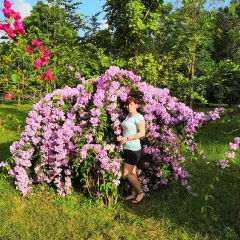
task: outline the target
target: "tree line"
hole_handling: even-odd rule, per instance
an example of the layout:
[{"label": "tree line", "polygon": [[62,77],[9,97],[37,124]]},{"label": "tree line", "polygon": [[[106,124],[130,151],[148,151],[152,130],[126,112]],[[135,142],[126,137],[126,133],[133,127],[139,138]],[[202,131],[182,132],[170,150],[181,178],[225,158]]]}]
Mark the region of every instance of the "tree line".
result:
[{"label": "tree line", "polygon": [[[50,0],[46,2],[38,1],[31,11],[31,15],[22,20],[26,34],[22,36],[18,36],[11,41],[1,41],[0,46],[0,85],[7,92],[11,91],[16,95],[23,97],[27,95],[42,95],[57,88],[62,88],[67,85],[73,87],[79,83],[79,79],[74,76],[79,74],[86,79],[94,78],[102,74],[112,65],[131,70],[136,74],[141,75],[144,80],[155,87],[166,88],[170,89],[172,95],[191,106],[195,100],[204,103],[210,102],[234,104],[239,103],[240,91],[240,69],[239,65],[240,43],[239,27],[240,23],[240,4],[238,0],[231,1],[228,6],[215,8],[213,3],[203,0],[183,0],[178,8],[171,3],[166,3],[161,0],[109,0],[102,6],[109,28],[101,29],[98,19],[99,13],[93,16],[84,16],[81,12],[81,2],[75,2],[71,0]],[[51,53],[48,66],[52,69],[55,79],[50,83],[46,83],[37,78],[38,74],[32,66],[33,57],[28,54],[25,49],[32,39],[40,39]],[[80,36],[78,31],[84,31],[84,35]]]}]

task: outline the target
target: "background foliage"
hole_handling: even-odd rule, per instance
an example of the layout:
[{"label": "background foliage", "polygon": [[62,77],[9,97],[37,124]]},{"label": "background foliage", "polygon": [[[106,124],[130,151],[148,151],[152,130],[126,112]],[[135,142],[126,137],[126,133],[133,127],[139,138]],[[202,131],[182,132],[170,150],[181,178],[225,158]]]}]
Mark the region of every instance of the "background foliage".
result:
[{"label": "background foliage", "polygon": [[[55,79],[50,89],[62,88],[67,85],[73,86],[77,85],[77,80],[70,77],[65,64],[73,66],[75,73],[79,73],[87,79],[101,75],[112,65],[120,66],[142,76],[145,81],[157,87],[170,89],[172,95],[191,106],[193,101],[227,103],[231,104],[239,102],[239,46],[240,42],[239,35],[239,1],[231,1],[229,5],[223,8],[216,8],[212,2],[197,0],[183,1],[176,6],[162,1],[145,1],[141,0],[127,1],[107,1],[103,7],[108,25],[108,29],[101,29],[97,19],[98,14],[86,18],[79,10],[81,3],[70,0],[50,1],[46,3],[38,1],[29,16],[22,20],[27,34],[21,39],[17,38],[12,41],[0,43],[1,61],[0,72],[1,77],[0,84],[6,93],[12,91],[15,97],[24,97],[25,93],[24,89],[34,95],[41,84],[31,68],[31,59],[27,59],[23,48],[17,50],[14,46],[20,46],[26,44],[32,39],[36,38],[44,42],[47,49],[51,49],[51,56],[49,60],[49,66],[53,71]],[[17,70],[23,69],[19,72],[20,77],[18,81],[20,88],[9,76]],[[85,36],[79,37],[79,30],[85,31]],[[41,93],[46,92],[46,86],[42,87]]]}]

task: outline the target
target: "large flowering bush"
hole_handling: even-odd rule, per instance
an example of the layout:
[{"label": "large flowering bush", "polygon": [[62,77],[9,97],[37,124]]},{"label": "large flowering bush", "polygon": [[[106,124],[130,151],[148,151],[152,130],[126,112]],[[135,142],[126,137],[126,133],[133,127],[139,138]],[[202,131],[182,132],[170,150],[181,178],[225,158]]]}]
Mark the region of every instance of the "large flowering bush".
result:
[{"label": "large flowering bush", "polygon": [[20,141],[14,142],[10,149],[15,162],[14,168],[8,172],[15,177],[17,189],[25,196],[36,183],[47,183],[55,186],[59,195],[71,194],[73,178],[79,178],[83,186],[92,197],[99,197],[106,201],[116,200],[119,195],[118,189],[120,184],[122,160],[121,156],[122,146],[118,144],[117,140],[121,135],[121,131],[117,127],[126,115],[124,103],[128,97],[134,94],[140,100],[139,111],[144,115],[146,123],[146,138],[143,144],[143,155],[137,172],[145,192],[157,189],[160,185],[165,184],[171,179],[180,180],[182,185],[191,190],[187,180],[189,174],[184,168],[185,158],[181,153],[184,148],[190,151],[194,150],[194,135],[197,129],[207,120],[219,118],[219,112],[223,109],[217,109],[208,115],[194,111],[173,97],[169,95],[169,90],[156,88],[142,81],[140,76],[135,76],[132,71],[123,70],[117,67],[112,67],[104,73],[106,75],[89,80],[80,77],[81,84],[74,88],[66,87],[62,90],[56,90],[46,96],[33,106],[26,121],[25,131],[21,135]]}]

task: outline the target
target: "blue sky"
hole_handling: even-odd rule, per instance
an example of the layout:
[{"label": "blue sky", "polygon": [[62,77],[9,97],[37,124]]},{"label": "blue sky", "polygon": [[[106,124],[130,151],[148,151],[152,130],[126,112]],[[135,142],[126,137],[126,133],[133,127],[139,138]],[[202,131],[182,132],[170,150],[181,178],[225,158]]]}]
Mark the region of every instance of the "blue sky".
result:
[{"label": "blue sky", "polygon": [[[91,16],[98,12],[99,12],[102,10],[101,8],[105,2],[105,0],[80,0],[78,1],[83,3],[80,6],[80,12],[84,14],[84,15]],[[37,1],[38,0],[8,0],[13,4],[12,8],[16,11],[20,12],[23,17],[27,16],[29,15],[32,8],[32,6],[36,5]],[[3,8],[3,0],[0,0],[0,2],[2,2],[0,5],[0,9],[2,9]],[[0,15],[0,19],[3,19],[2,12]],[[102,14],[101,16],[103,19],[104,14]]]},{"label": "blue sky", "polygon": [[[81,2],[83,2],[81,3],[79,12],[87,16],[91,16],[101,11],[102,11],[102,7],[106,1],[107,0],[75,0]],[[13,7],[12,7],[16,12],[20,12],[20,13],[23,18],[30,15],[30,12],[32,8],[32,6],[36,5],[37,1],[38,0],[9,0],[12,4],[13,2]],[[104,20],[103,21],[104,16],[104,12],[99,16],[99,20],[102,24],[102,28],[103,28],[107,27]],[[228,5],[230,0],[226,0],[224,4],[224,0],[220,4],[221,0],[216,0],[215,3],[218,2],[217,6],[224,5]],[[3,7],[3,0],[0,0],[1,4],[0,5],[0,9],[4,8]],[[3,20],[4,18],[1,11],[0,12],[0,20]],[[168,0],[174,2],[176,1],[174,0]],[[46,0],[42,0],[43,2]],[[181,2],[181,1],[182,0],[178,1]]]},{"label": "blue sky", "polygon": [[[79,2],[83,2],[82,3],[80,6],[80,12],[84,14],[84,15],[91,16],[98,12],[102,11],[101,7],[103,6],[106,1],[107,0],[78,0]],[[23,17],[27,16],[29,15],[32,8],[32,6],[36,5],[37,1],[38,0],[8,0],[13,3],[13,9],[16,11],[20,12]],[[0,0],[0,2],[2,2],[0,5],[0,9],[2,9],[3,6],[3,0]],[[3,19],[3,16],[1,10],[0,13],[0,19]],[[103,19],[104,15],[104,13],[100,15],[100,19]],[[226,0],[225,3],[225,4],[226,6],[228,4],[230,0]],[[224,4],[224,3],[220,3],[220,2],[221,1],[214,1],[219,3],[220,4],[217,5]],[[169,0],[170,1],[174,2],[174,0]],[[167,0],[165,1],[167,2],[168,0]]]},{"label": "blue sky", "polygon": [[[81,9],[78,11],[86,16],[91,16],[97,13],[102,11],[102,7],[106,1],[104,0],[75,0],[82,3],[79,7]],[[23,18],[30,15],[31,10],[34,5],[36,5],[37,1],[38,0],[8,0],[12,3],[13,3],[12,7],[14,11],[19,12],[22,17]],[[102,29],[107,27],[106,22],[103,18],[104,18],[104,13],[99,14],[99,22],[101,22],[101,27]],[[4,17],[1,10],[0,12],[0,20],[4,20]],[[1,4],[0,5],[0,9],[4,8],[3,7],[3,0],[0,0]],[[83,32],[80,31],[79,35],[83,35]],[[45,2],[45,0],[41,1]]]},{"label": "blue sky", "polygon": [[[80,12],[84,14],[85,15],[91,15],[91,16],[100,11],[102,6],[105,2],[105,0],[78,0],[78,2],[82,2],[82,4],[80,6]],[[26,0],[24,1],[34,6],[36,4],[37,0]],[[14,1],[16,0],[12,0]],[[10,1],[11,3],[11,0]],[[43,1],[44,3],[44,0]]]}]

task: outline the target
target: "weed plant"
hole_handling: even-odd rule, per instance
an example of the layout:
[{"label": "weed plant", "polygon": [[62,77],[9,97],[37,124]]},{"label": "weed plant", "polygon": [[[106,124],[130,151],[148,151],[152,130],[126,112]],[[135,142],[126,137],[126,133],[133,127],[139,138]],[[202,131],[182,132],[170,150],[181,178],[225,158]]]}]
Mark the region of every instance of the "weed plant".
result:
[{"label": "weed plant", "polygon": [[[161,188],[158,192],[152,193],[145,198],[141,204],[133,205],[129,202],[121,201],[117,204],[108,208],[98,202],[94,202],[82,193],[77,192],[64,198],[55,195],[54,191],[48,187],[36,187],[34,192],[23,199],[15,189],[12,180],[8,178],[0,179],[0,239],[7,240],[21,239],[25,240],[36,239],[42,240],[49,239],[57,240],[66,239],[108,239],[127,239],[131,240],[140,239],[179,240],[208,239],[236,240],[240,239],[239,229],[236,225],[236,205],[240,196],[239,189],[240,164],[238,160],[228,168],[221,171],[217,164],[218,160],[222,159],[229,143],[235,136],[239,136],[239,132],[228,134],[222,132],[230,132],[236,128],[236,122],[224,123],[218,122],[203,127],[198,133],[199,149],[203,150],[207,160],[203,161],[200,155],[196,157],[189,154],[186,163],[188,170],[192,175],[191,182],[195,195],[188,194],[185,189],[175,182]],[[25,104],[18,106],[10,103],[0,105],[0,118],[4,118],[9,114],[14,114],[20,123],[20,131],[10,122],[0,129],[0,161],[6,160],[10,156],[9,147],[13,141],[18,140],[28,112],[31,108],[32,104]],[[206,206],[206,211],[201,212],[202,206]],[[211,195],[210,199],[205,197]]]}]

